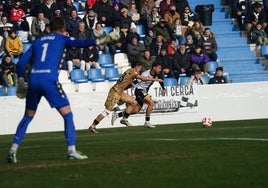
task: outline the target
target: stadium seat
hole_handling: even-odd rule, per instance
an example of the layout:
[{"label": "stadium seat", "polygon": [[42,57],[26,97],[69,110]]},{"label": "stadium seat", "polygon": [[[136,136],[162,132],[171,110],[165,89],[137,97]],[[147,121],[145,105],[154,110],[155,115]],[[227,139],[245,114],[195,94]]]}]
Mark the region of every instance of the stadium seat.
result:
[{"label": "stadium seat", "polygon": [[7,87],[7,96],[16,96],[17,86],[9,86],[11,87]]},{"label": "stadium seat", "polygon": [[165,87],[170,86],[178,86],[178,82],[177,79],[173,78],[169,78],[168,77],[164,78],[164,85]]},{"label": "stadium seat", "polygon": [[84,71],[80,69],[73,69],[70,74],[71,81],[75,83],[84,83],[88,82],[88,80],[85,76]]},{"label": "stadium seat", "polygon": [[101,69],[92,68],[88,70],[88,80],[92,82],[104,82],[105,80],[102,74]]},{"label": "stadium seat", "polygon": [[30,43],[23,43],[23,53],[24,53],[30,48],[32,44]]},{"label": "stadium seat", "polygon": [[107,35],[110,33],[111,30],[112,32],[113,28],[109,26],[104,26],[103,29],[103,31],[105,31]]},{"label": "stadium seat", "polygon": [[206,83],[207,85],[210,79],[210,76],[206,75],[203,75],[202,77]]},{"label": "stadium seat", "polygon": [[137,31],[137,32],[139,35],[142,40],[145,36],[146,34],[146,33],[144,25],[138,24],[136,25]]},{"label": "stadium seat", "polygon": [[0,96],[5,96],[5,91],[3,87],[0,87]]},{"label": "stadium seat", "polygon": [[208,73],[212,75],[216,73],[215,72],[216,69],[219,65],[217,61],[209,61],[208,64]]},{"label": "stadium seat", "polygon": [[268,58],[268,45],[263,45],[261,49],[261,52],[262,56]]},{"label": "stadium seat", "polygon": [[183,86],[187,85],[187,83],[190,78],[191,77],[185,76],[179,78],[179,82],[180,84],[178,85]]},{"label": "stadium seat", "polygon": [[105,79],[109,81],[116,81],[118,80],[120,76],[119,77],[119,72],[118,68],[114,67],[109,67],[105,69]]},{"label": "stadium seat", "polygon": [[74,5],[77,11],[78,15],[84,15],[84,10],[82,5],[81,2],[79,2],[73,1],[73,5]]},{"label": "stadium seat", "polygon": [[118,66],[116,67],[125,67],[130,66],[130,64],[128,60],[128,57],[126,53],[117,53],[115,54],[114,55],[114,64]]},{"label": "stadium seat", "polygon": [[18,63],[19,59],[18,57],[13,57],[12,62],[16,64]]},{"label": "stadium seat", "polygon": [[111,55],[109,54],[99,54],[99,57],[98,62],[102,68],[113,67],[114,67],[114,63],[112,62]]}]

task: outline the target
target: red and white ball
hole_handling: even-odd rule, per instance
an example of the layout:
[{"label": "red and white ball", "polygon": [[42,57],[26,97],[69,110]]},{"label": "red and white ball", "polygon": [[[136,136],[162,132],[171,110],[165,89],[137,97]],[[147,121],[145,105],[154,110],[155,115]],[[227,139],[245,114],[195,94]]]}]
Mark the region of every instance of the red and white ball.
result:
[{"label": "red and white ball", "polygon": [[208,128],[212,126],[212,122],[211,118],[207,117],[205,117],[202,119],[202,123],[204,127]]}]

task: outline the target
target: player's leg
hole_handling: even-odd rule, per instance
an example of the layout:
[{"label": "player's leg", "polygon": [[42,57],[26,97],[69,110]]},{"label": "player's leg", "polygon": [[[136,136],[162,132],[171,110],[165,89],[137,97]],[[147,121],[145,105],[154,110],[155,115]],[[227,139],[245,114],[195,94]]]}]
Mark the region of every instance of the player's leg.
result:
[{"label": "player's leg", "polygon": [[147,95],[144,99],[144,102],[148,105],[146,111],[145,123],[144,126],[148,128],[154,128],[155,126],[150,123],[150,115],[152,111],[154,106],[154,102],[151,97],[152,96]]}]

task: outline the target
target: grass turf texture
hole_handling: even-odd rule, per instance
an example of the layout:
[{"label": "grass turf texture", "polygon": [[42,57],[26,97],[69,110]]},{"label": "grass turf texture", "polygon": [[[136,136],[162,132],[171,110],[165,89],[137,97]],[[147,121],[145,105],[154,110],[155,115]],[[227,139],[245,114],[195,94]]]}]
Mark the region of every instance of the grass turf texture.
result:
[{"label": "grass turf texture", "polygon": [[111,188],[128,187],[155,187],[167,188],[190,187],[221,187],[225,188],[268,187],[268,120],[250,120],[243,121],[214,122],[212,128],[203,128],[201,123],[170,125],[161,125],[154,129],[147,129],[140,126],[128,128],[100,129],[100,134],[90,134],[86,131],[77,131],[77,148],[90,158],[82,161],[73,161],[67,160],[65,142],[63,132],[27,134],[20,147],[17,154],[18,164],[7,164],[5,160],[8,152],[13,135],[1,136],[0,145],[0,155],[1,159],[0,170],[0,188],[9,187],[77,187],[107,187]]}]

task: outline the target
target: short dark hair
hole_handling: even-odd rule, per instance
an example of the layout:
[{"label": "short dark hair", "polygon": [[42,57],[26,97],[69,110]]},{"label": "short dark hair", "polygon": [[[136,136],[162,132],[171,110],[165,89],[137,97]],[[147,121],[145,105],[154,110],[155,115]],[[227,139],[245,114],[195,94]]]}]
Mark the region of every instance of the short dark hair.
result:
[{"label": "short dark hair", "polygon": [[139,61],[132,61],[131,66],[133,68],[137,66],[142,66],[142,63]]},{"label": "short dark hair", "polygon": [[65,28],[66,27],[64,18],[60,17],[53,17],[50,21],[50,28],[51,32],[59,31]]},{"label": "short dark hair", "polygon": [[162,62],[159,60],[157,60],[153,62],[152,67],[161,66],[162,66]]}]

